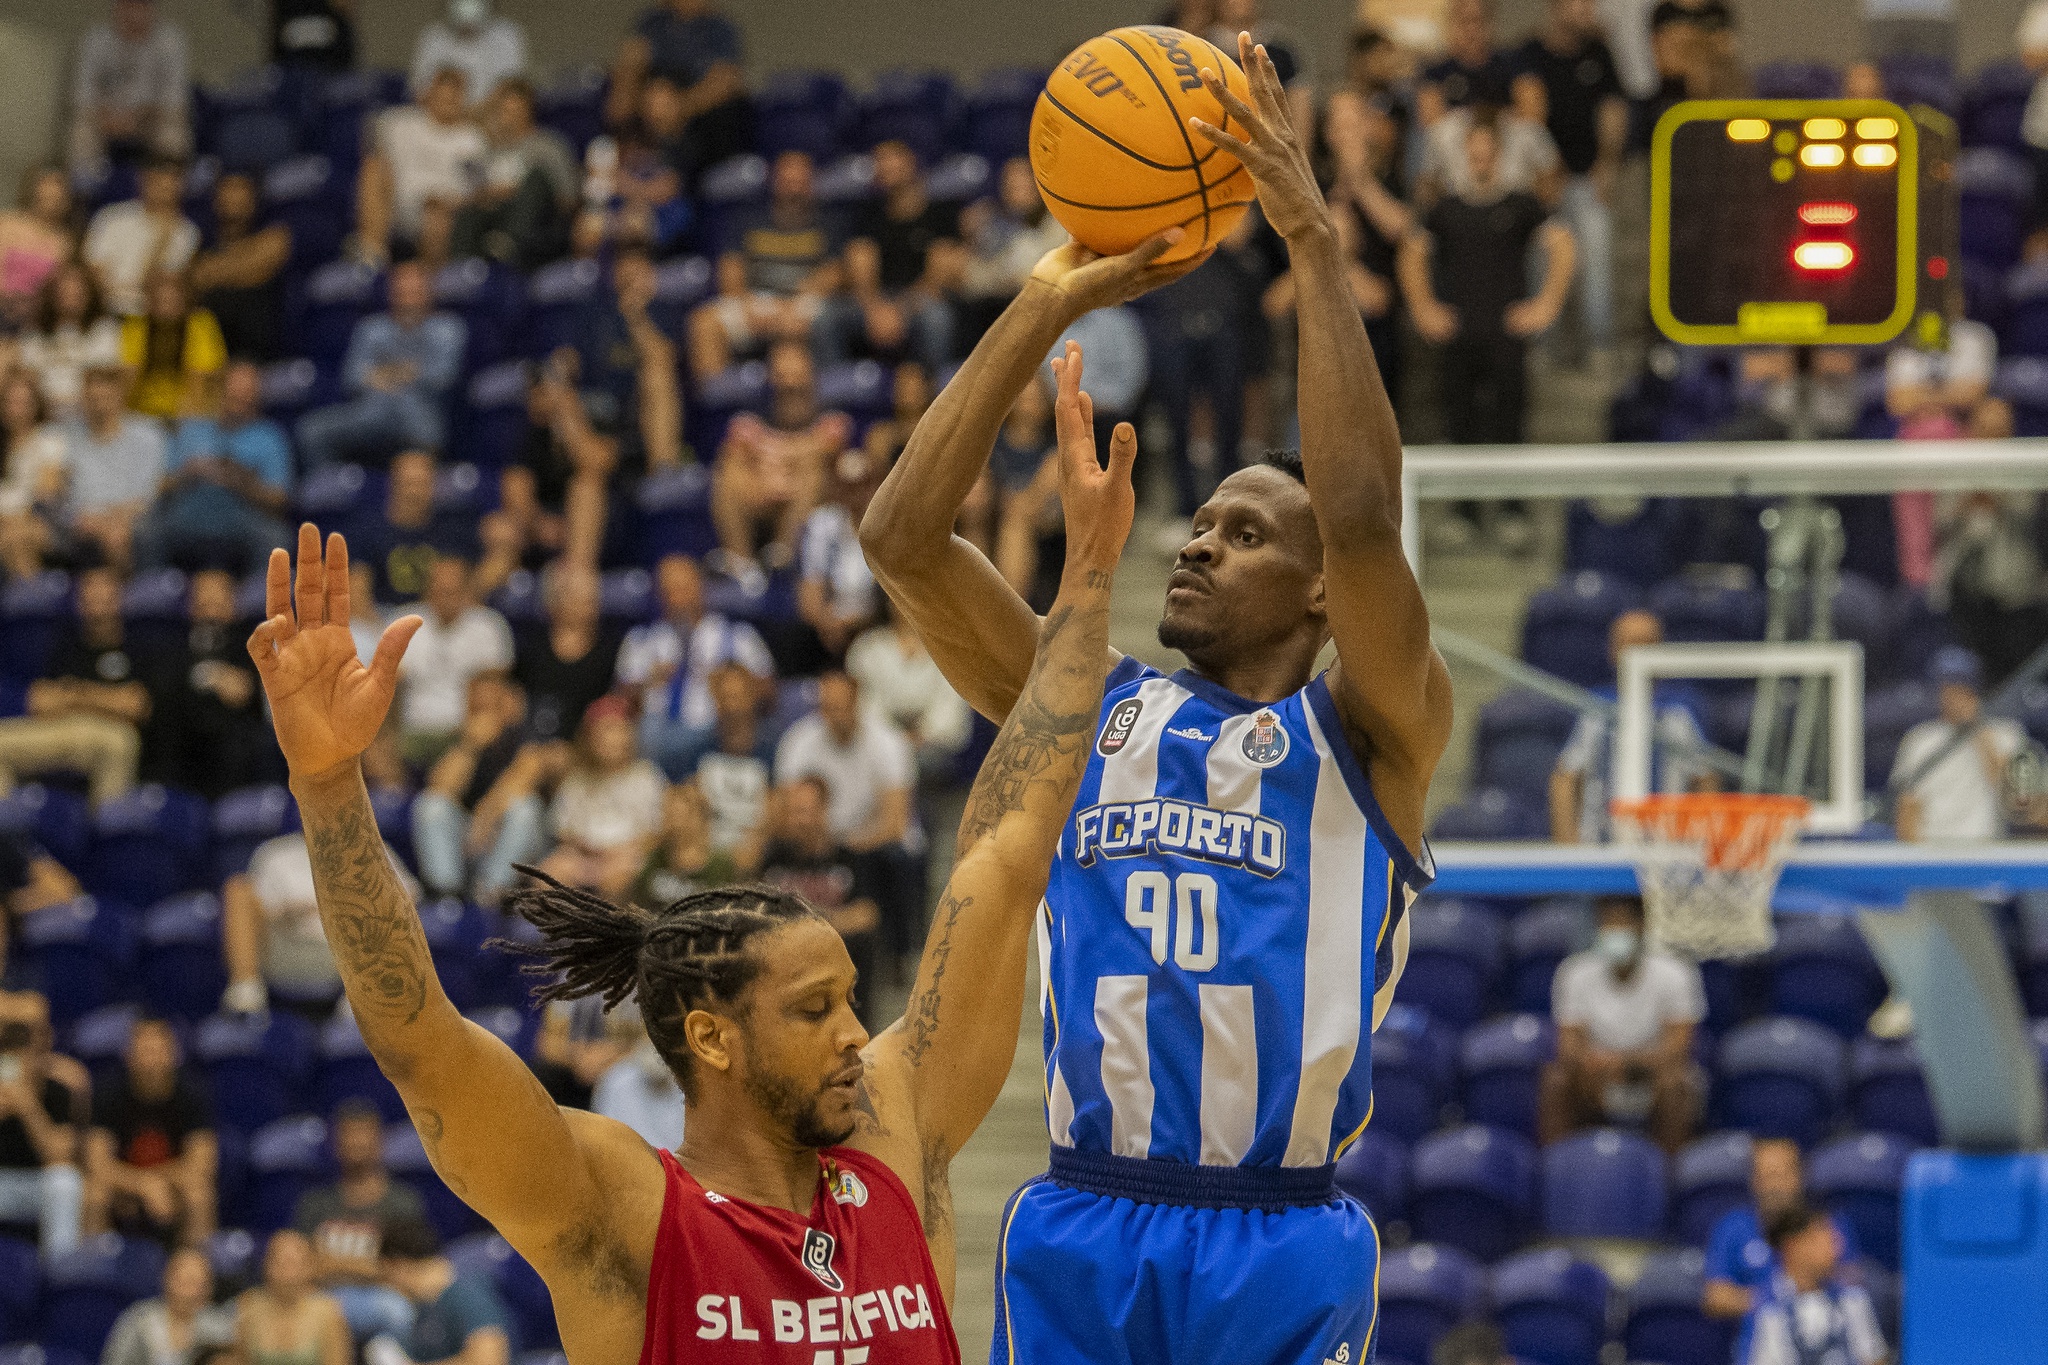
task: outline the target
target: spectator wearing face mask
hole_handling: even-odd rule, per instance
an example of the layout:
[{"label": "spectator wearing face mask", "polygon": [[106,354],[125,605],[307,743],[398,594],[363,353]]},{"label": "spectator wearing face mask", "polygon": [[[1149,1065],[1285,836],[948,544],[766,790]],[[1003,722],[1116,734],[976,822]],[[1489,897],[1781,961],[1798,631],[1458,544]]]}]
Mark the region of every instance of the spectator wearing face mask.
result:
[{"label": "spectator wearing face mask", "polygon": [[1557,1057],[1542,1073],[1538,1124],[1545,1144],[1584,1128],[1604,1124],[1647,1127],[1650,1137],[1674,1154],[1692,1135],[1705,1089],[1691,1056],[1693,1033],[1705,1014],[1703,986],[1697,966],[1645,943],[1643,906],[1639,898],[1615,896],[1600,900],[1595,945],[1561,962],[1553,982],[1553,1015],[1558,1031]]},{"label": "spectator wearing face mask", "polygon": [[465,102],[473,108],[482,104],[505,81],[523,74],[528,64],[525,31],[515,20],[495,13],[492,0],[450,0],[443,19],[431,23],[419,34],[411,65],[410,85],[414,96],[423,93],[442,70],[453,70],[463,77]]}]

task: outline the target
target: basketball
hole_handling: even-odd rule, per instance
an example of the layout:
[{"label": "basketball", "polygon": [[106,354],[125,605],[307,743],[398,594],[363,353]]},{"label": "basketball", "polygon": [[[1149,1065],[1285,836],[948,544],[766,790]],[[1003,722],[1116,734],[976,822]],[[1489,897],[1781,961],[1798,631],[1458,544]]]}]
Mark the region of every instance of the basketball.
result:
[{"label": "basketball", "polygon": [[1106,255],[1129,251],[1154,234],[1180,225],[1186,237],[1160,259],[1170,263],[1207,253],[1231,231],[1255,199],[1250,175],[1233,155],[1208,144],[1187,125],[1190,116],[1243,135],[1200,81],[1201,68],[1217,69],[1232,91],[1250,103],[1245,75],[1233,59],[1203,38],[1169,27],[1125,27],[1082,44],[1058,65],[1038,98],[1030,126],[1030,161],[1050,211],[1081,244]]}]

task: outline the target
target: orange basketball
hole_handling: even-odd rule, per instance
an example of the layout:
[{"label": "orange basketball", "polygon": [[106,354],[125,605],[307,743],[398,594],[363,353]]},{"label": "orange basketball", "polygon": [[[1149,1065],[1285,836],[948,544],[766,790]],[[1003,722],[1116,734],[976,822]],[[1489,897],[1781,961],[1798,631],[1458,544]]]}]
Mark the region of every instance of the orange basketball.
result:
[{"label": "orange basketball", "polygon": [[1187,235],[1161,259],[1171,262],[1206,253],[1231,231],[1255,198],[1250,176],[1236,157],[1209,144],[1187,125],[1191,115],[1232,134],[1244,134],[1198,79],[1202,67],[1217,70],[1233,92],[1250,102],[1247,80],[1233,59],[1204,39],[1171,27],[1126,27],[1085,42],[1058,65],[1037,102],[1030,130],[1030,158],[1037,181],[1052,214],[1082,244],[1103,254],[1121,254],[1168,227],[1182,226]]}]

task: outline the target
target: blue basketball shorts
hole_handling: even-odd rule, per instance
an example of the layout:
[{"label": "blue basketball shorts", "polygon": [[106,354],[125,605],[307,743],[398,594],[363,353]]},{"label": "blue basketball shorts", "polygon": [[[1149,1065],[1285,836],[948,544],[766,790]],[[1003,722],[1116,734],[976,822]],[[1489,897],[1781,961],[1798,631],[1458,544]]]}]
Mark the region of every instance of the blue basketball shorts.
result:
[{"label": "blue basketball shorts", "polygon": [[1362,1205],[1341,1194],[1324,1203],[1275,1208],[1198,1206],[1147,1201],[1070,1183],[1048,1173],[1014,1193],[999,1224],[992,1365],[1370,1365],[1374,1361],[1379,1255],[1378,1232]]}]

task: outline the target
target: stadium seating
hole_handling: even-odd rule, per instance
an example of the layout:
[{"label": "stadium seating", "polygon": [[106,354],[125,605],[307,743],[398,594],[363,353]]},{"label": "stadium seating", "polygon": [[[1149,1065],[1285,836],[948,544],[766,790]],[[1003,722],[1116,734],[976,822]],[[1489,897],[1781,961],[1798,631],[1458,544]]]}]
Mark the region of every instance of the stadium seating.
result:
[{"label": "stadium seating", "polygon": [[294,1115],[269,1124],[250,1135],[249,1164],[253,1187],[252,1215],[257,1229],[265,1233],[291,1225],[299,1197],[328,1179],[332,1173],[326,1120],[314,1115]]},{"label": "stadium seating", "polygon": [[37,1322],[42,1288],[42,1268],[36,1245],[12,1236],[0,1236],[0,1340],[19,1341],[31,1336]]},{"label": "stadium seating", "polygon": [[1467,1120],[1512,1131],[1532,1140],[1537,1136],[1537,1109],[1542,1069],[1555,1052],[1555,1031],[1547,1015],[1521,1013],[1494,1019],[1467,1030],[1461,1044],[1462,1103]]},{"label": "stadium seating", "polygon": [[1412,1143],[1438,1127],[1442,1108],[1449,1097],[1454,1066],[1451,1034],[1423,1011],[1405,1003],[1396,1003],[1388,1012],[1374,1038],[1373,1063],[1373,1128]]},{"label": "stadium seating", "polygon": [[1647,1257],[1627,1296],[1627,1317],[1622,1339],[1630,1359],[1662,1362],[1666,1365],[1727,1365],[1734,1347],[1734,1323],[1708,1318],[1700,1311],[1705,1279],[1703,1254],[1695,1248],[1664,1250]]},{"label": "stadium seating", "polygon": [[320,1028],[314,1079],[314,1107],[321,1113],[329,1113],[344,1100],[365,1100],[375,1105],[391,1122],[405,1121],[405,1111],[394,1086],[384,1077],[371,1054],[352,1016],[338,1016]]},{"label": "stadium seating", "polygon": [[1510,971],[1512,1006],[1518,1011],[1549,1016],[1551,1008],[1551,983],[1557,967],[1566,956],[1590,946],[1594,930],[1594,915],[1589,901],[1574,897],[1559,897],[1540,901],[1516,917],[1509,928]]},{"label": "stadium seating", "polygon": [[141,930],[141,980],[143,996],[151,1010],[160,1015],[196,1022],[213,1013],[227,984],[222,947],[222,909],[219,897],[208,890],[175,895],[151,907],[143,918]]},{"label": "stadium seating", "polygon": [[1411,1165],[1411,1224],[1418,1239],[1452,1246],[1484,1261],[1494,1261],[1519,1244],[1536,1211],[1536,1154],[1533,1143],[1517,1134],[1480,1125],[1469,1125],[1429,1136],[1414,1146]]},{"label": "stadium seating", "polygon": [[1614,1129],[1600,1129],[1573,1135],[1550,1144],[1542,1151],[1542,1228],[1552,1237],[1613,1237],[1651,1239],[1663,1234],[1667,1202],[1664,1155],[1656,1146],[1637,1133]]},{"label": "stadium seating", "polygon": [[383,1152],[386,1167],[394,1178],[411,1187],[420,1197],[428,1219],[445,1242],[484,1230],[484,1220],[458,1198],[433,1169],[419,1134],[411,1124],[393,1124],[386,1133]]},{"label": "stadium seating", "polygon": [[1486,1275],[1481,1265],[1454,1247],[1422,1243],[1387,1253],[1381,1260],[1378,1287],[1378,1356],[1381,1361],[1427,1365],[1437,1339],[1458,1324],[1479,1314],[1485,1299]]},{"label": "stadium seating", "polygon": [[2033,169],[2015,152],[1981,145],[1964,151],[1956,162],[1956,180],[1960,194],[1961,249],[1964,256],[1998,269],[2008,269],[2017,263],[2033,189]]},{"label": "stadium seating", "polygon": [[27,782],[0,798],[0,828],[28,835],[57,861],[75,872],[83,865],[91,837],[90,813],[83,798],[62,788]]},{"label": "stadium seating", "polygon": [[1493,1313],[1514,1356],[1533,1365],[1595,1365],[1606,1337],[1609,1287],[1607,1276],[1593,1263],[1556,1248],[1522,1253],[1495,1266],[1489,1282]]},{"label": "stadium seating", "polygon": [[1844,1078],[1844,1044],[1834,1033],[1808,1021],[1780,1016],[1751,1022],[1735,1030],[1722,1042],[1719,1055],[1720,1082],[1716,1095],[1723,1123],[1764,1136],[1785,1137],[1809,1147],[1823,1135],[1839,1104]]},{"label": "stadium seating", "polygon": [[1965,146],[1985,146],[2020,151],[2025,145],[2021,130],[2025,109],[2035,83],[2035,76],[2017,61],[1990,64],[1978,72],[1965,92],[1961,122],[1962,139]]},{"label": "stadium seating", "polygon": [[316,1028],[299,1016],[280,1010],[263,1015],[216,1014],[201,1023],[194,1038],[193,1057],[207,1078],[220,1123],[250,1133],[302,1109],[311,1098],[309,1089],[316,1047]]},{"label": "stadium seating", "polygon": [[845,149],[852,116],[852,102],[844,81],[836,74],[818,71],[785,71],[773,73],[754,94],[757,145],[764,156],[771,158],[785,151],[802,151],[821,165]]},{"label": "stadium seating", "polygon": [[1409,955],[1398,990],[1401,1001],[1428,1011],[1435,1019],[1455,1028],[1465,1029],[1485,1015],[1504,961],[1504,928],[1498,913],[1482,905],[1464,901],[1424,897],[1409,910]]},{"label": "stadium seating", "polygon": [[447,1254],[459,1270],[490,1278],[512,1311],[515,1323],[513,1349],[538,1350],[559,1347],[560,1341],[548,1292],[538,1274],[495,1232],[479,1232],[448,1245]]},{"label": "stadium seating", "polygon": [[1856,1123],[1863,1128],[1895,1134],[1917,1145],[1932,1146],[1939,1143],[1938,1123],[1918,1056],[1911,1040],[1885,1040],[1865,1036],[1852,1042],[1849,1057],[1849,1078],[1851,1105]]},{"label": "stadium seating", "polygon": [[478,908],[453,897],[423,903],[420,907],[421,920],[436,971],[451,1002],[465,1013],[482,1002],[482,992],[478,977],[484,941],[490,936],[491,924]]},{"label": "stadium seating", "polygon": [[1476,783],[1542,800],[1555,762],[1577,722],[1577,712],[1530,690],[1507,690],[1481,708],[1475,754]]},{"label": "stadium seating", "polygon": [[1775,944],[1771,954],[1771,1008],[1775,1014],[1808,1019],[1826,1026],[1847,1039],[1858,1036],[1889,991],[1883,974],[1853,918],[1846,914],[1794,913],[1778,918]]},{"label": "stadium seating", "polygon": [[212,806],[212,880],[217,884],[246,870],[256,846],[285,832],[295,824],[295,809],[289,791],[283,786],[271,785],[240,789],[222,796]]},{"label": "stadium seating", "polygon": [[1807,1184],[1812,1195],[1852,1228],[1861,1251],[1893,1272],[1900,1268],[1900,1191],[1913,1143],[1894,1134],[1867,1133],[1842,1137],[1815,1151],[1807,1168]]},{"label": "stadium seating", "polygon": [[42,1319],[37,1340],[47,1349],[67,1351],[95,1361],[115,1320],[131,1303],[158,1292],[166,1253],[154,1243],[110,1233],[89,1240],[46,1264]]},{"label": "stadium seating", "polygon": [[1398,1138],[1368,1126],[1336,1162],[1336,1178],[1339,1188],[1363,1204],[1381,1229],[1405,1218],[1408,1198],[1408,1177],[1409,1155],[1406,1145]]},{"label": "stadium seating", "polygon": [[1534,666],[1585,687],[1599,687],[1613,682],[1613,671],[1608,652],[1607,630],[1616,616],[1640,604],[1643,592],[1636,585],[1594,570],[1584,570],[1530,598],[1523,624],[1522,658]]},{"label": "stadium seating", "polygon": [[33,966],[50,1001],[52,1020],[61,1027],[123,998],[128,989],[127,976],[133,969],[135,945],[132,924],[123,912],[88,895],[33,911],[19,920],[18,952]]},{"label": "stadium seating", "polygon": [[1719,1132],[1696,1140],[1679,1152],[1672,1165],[1673,1230],[1680,1242],[1703,1247],[1722,1215],[1749,1202],[1752,1138],[1745,1132]]},{"label": "stadium seating", "polygon": [[205,800],[180,789],[150,783],[105,801],[94,811],[92,855],[80,877],[89,892],[134,908],[151,905],[181,891],[199,888],[206,875],[211,812]]},{"label": "stadium seating", "polygon": [[1493,788],[1474,789],[1467,799],[1440,811],[1429,833],[1434,839],[1488,841],[1546,839],[1550,833],[1548,812],[1542,805],[1517,794]]}]

